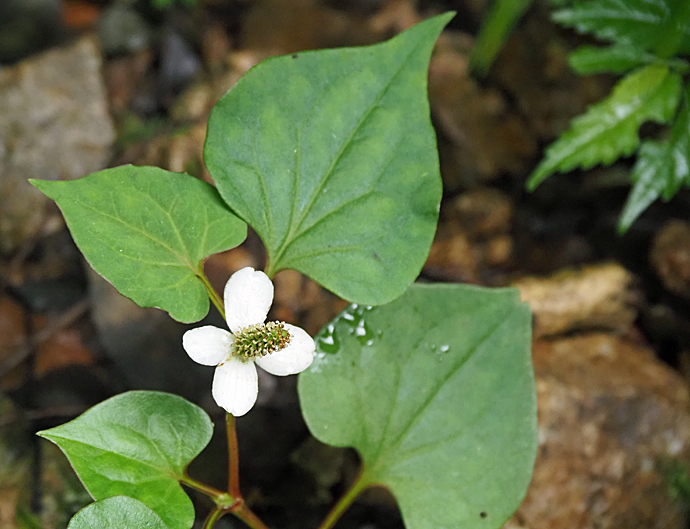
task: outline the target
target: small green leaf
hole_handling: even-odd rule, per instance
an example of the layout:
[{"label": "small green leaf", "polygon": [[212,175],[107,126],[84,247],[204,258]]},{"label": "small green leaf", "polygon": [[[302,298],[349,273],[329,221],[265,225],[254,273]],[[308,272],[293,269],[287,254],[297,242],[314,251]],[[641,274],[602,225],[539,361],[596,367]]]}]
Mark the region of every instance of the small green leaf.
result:
[{"label": "small green leaf", "polygon": [[188,323],[200,320],[208,313],[209,301],[206,289],[199,276],[203,260],[212,254],[238,246],[246,236],[246,225],[230,211],[212,186],[188,175],[169,172],[155,167],[123,166],[98,172],[76,181],[54,182],[32,179],[32,184],[58,203],[77,245],[93,268],[111,283],[121,293],[142,307],[158,307],[169,312],[174,319]]},{"label": "small green leaf", "polygon": [[687,8],[688,0],[578,0],[570,6],[558,10],[552,15],[555,21],[584,33],[592,33],[601,39],[612,41],[621,44],[630,44],[640,49],[653,51],[662,58],[670,57],[678,50],[684,40],[690,36],[690,12]]},{"label": "small green leaf", "polygon": [[116,496],[95,502],[82,509],[73,517],[68,525],[67,529],[168,529],[159,516],[144,504],[133,498],[125,496]]},{"label": "small green leaf", "polygon": [[463,285],[414,285],[398,300],[381,307],[350,306],[317,336],[317,354],[311,367],[299,377],[299,394],[305,419],[312,433],[323,442],[337,446],[352,446],[360,452],[364,466],[362,484],[388,486],[397,497],[407,529],[451,529],[500,528],[521,502],[530,480],[537,449],[536,396],[530,344],[531,318],[529,308],[519,301],[518,292],[512,289],[488,289]]},{"label": "small green leaf", "polygon": [[386,303],[402,294],[420,272],[429,250],[437,224],[441,187],[435,136],[430,120],[426,92],[428,63],[435,40],[453,14],[446,14],[426,21],[383,44],[368,47],[315,51],[268,59],[251,70],[216,104],[210,118],[204,153],[206,164],[227,204],[260,235],[269,253],[268,275],[285,268],[299,270],[345,299],[372,304]]},{"label": "small green leaf", "polygon": [[671,199],[683,185],[690,186],[690,95],[686,92],[684,104],[673,125],[669,138],[661,141],[648,141],[643,143],[640,149],[638,159],[632,170],[631,177],[634,183],[619,222],[619,232],[624,233],[644,210],[660,196],[665,200]]},{"label": "small green leaf", "polygon": [[571,53],[568,58],[570,66],[581,75],[587,75],[605,72],[622,73],[646,64],[651,64],[659,61],[658,57],[650,53],[640,50],[629,44],[615,44],[608,47],[582,46]]},{"label": "small green leaf", "polygon": [[190,529],[194,520],[194,511],[191,501],[179,484],[187,465],[209,442],[213,428],[210,419],[202,409],[180,397],[170,394],[148,391],[132,391],[111,398],[90,409],[73,421],[38,434],[55,443],[63,450],[85,487],[95,500],[121,495],[136,498],[154,511],[170,529]]},{"label": "small green leaf", "polygon": [[528,189],[532,190],[554,172],[566,172],[578,167],[587,169],[599,164],[608,165],[621,156],[630,156],[639,146],[638,130],[641,124],[647,121],[666,123],[672,118],[676,110],[681,90],[681,76],[671,72],[667,66],[659,64],[651,64],[627,75],[614,87],[612,94],[597,104],[590,106],[586,112],[574,119],[569,129],[547,148],[545,157],[530,177],[527,184]]}]

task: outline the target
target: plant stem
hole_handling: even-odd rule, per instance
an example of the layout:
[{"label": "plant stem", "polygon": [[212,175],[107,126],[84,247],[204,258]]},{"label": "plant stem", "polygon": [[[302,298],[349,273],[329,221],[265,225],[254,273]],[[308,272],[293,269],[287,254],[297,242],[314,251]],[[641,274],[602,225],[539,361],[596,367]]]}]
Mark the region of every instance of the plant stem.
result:
[{"label": "plant stem", "polygon": [[237,517],[253,529],[268,529],[266,525],[248,508],[241,494],[239,479],[239,454],[236,430],[236,419],[232,414],[228,413],[226,418],[228,449],[229,472],[228,487],[228,494],[237,500],[228,510]]},{"label": "plant stem", "polygon": [[345,494],[331,510],[318,529],[331,529],[336,523],[344,512],[353,502],[360,492],[370,484],[367,484],[363,478],[363,470],[361,470],[359,475],[348,491]]},{"label": "plant stem", "polygon": [[197,276],[203,283],[206,289],[208,294],[211,301],[224,319],[225,317],[224,305],[223,301],[219,295],[212,286],[210,282],[206,276],[203,271],[203,263],[197,272]]},{"label": "plant stem", "polygon": [[239,456],[235,420],[234,415],[228,413],[226,418],[227,432],[228,452],[229,468],[228,493],[235,498],[241,498],[241,495],[239,481]]},{"label": "plant stem", "polygon": [[268,527],[247,507],[245,501],[241,500],[229,511],[240,519],[252,529],[268,529]]},{"label": "plant stem", "polygon": [[225,514],[229,512],[221,507],[217,506],[209,515],[205,521],[202,529],[212,529],[217,521]]},{"label": "plant stem", "polygon": [[272,270],[272,264],[269,256],[267,259],[265,268],[264,272],[272,281],[276,272]]},{"label": "plant stem", "polygon": [[200,482],[190,477],[185,473],[185,475],[178,479],[183,484],[206,495],[211,497],[214,501],[222,497],[227,497],[227,493],[221,491],[213,487]]}]

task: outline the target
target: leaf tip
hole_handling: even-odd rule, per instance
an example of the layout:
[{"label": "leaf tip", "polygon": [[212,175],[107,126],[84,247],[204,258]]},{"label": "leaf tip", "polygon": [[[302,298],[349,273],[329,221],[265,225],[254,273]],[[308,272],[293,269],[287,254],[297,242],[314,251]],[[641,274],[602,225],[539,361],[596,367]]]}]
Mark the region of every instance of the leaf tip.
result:
[{"label": "leaf tip", "polygon": [[538,167],[530,176],[527,181],[525,185],[527,191],[532,192],[551,174]]},{"label": "leaf tip", "polygon": [[51,433],[52,428],[48,430],[43,430],[36,432],[35,436],[36,435],[52,442],[54,442],[54,439],[52,434]]}]

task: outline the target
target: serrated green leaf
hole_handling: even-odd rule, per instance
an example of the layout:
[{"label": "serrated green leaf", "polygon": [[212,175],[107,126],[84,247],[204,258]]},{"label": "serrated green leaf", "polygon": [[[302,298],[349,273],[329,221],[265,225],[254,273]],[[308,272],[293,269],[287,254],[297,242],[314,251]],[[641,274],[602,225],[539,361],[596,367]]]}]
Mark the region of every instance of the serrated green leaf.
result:
[{"label": "serrated green leaf", "polygon": [[194,520],[194,511],[191,501],[179,483],[189,462],[199,454],[211,438],[213,426],[208,416],[201,408],[175,395],[149,391],[132,391],[111,398],[90,409],[73,421],[37,434],[55,443],[63,450],[85,487],[94,499],[98,500],[121,495],[136,498],[155,512],[170,529],[190,529]]},{"label": "serrated green leaf", "polygon": [[667,66],[653,63],[625,76],[614,88],[611,95],[595,105],[590,106],[586,112],[573,120],[571,127],[546,149],[545,157],[530,177],[527,184],[528,189],[532,190],[554,172],[566,172],[578,167],[587,169],[599,164],[607,165],[622,156],[630,156],[639,145],[638,129],[646,120],[664,124],[671,119],[677,108],[682,82],[679,74],[671,72]]},{"label": "serrated green leaf", "polygon": [[309,52],[269,59],[254,67],[217,103],[210,117],[204,153],[206,164],[227,204],[260,234],[269,254],[268,274],[287,268],[297,269],[345,299],[372,304],[385,303],[401,295],[421,270],[432,241],[438,217],[441,188],[435,137],[430,120],[426,93],[428,62],[436,38],[453,14],[447,14],[425,21],[387,42],[375,46]]},{"label": "serrated green leaf", "polygon": [[521,502],[531,476],[537,445],[536,400],[534,376],[531,361],[531,313],[514,289],[488,289],[464,285],[415,285],[396,301],[381,307],[350,306],[317,336],[317,354],[311,367],[299,376],[299,394],[304,416],[312,433],[325,444],[356,447],[363,460],[362,486],[378,484],[388,487],[397,498],[407,529],[453,529],[500,528]]},{"label": "serrated green leaf", "polygon": [[185,174],[174,173],[153,167],[122,166],[98,172],[80,180],[55,182],[32,179],[32,184],[58,203],[76,244],[92,267],[121,293],[142,307],[158,307],[169,312],[174,319],[187,323],[199,321],[209,312],[209,300],[206,288],[199,275],[203,260],[212,254],[238,246],[246,236],[246,225],[229,210],[213,186]]},{"label": "serrated green leaf", "polygon": [[615,44],[609,47],[581,46],[569,55],[569,65],[580,74],[585,75],[606,72],[616,73],[620,74],[643,65],[656,63],[663,64],[678,72],[686,72],[690,66],[687,61],[678,58],[674,59],[663,60],[653,54],[640,50],[629,44]]},{"label": "serrated green leaf", "polygon": [[634,182],[619,222],[619,232],[624,233],[644,210],[661,196],[664,200],[668,200],[674,196],[683,185],[690,186],[690,95],[686,92],[684,104],[675,121],[668,139],[660,141],[648,141],[643,143],[640,149],[637,161],[631,172],[631,178]]},{"label": "serrated green leaf", "polygon": [[584,33],[592,33],[601,39],[608,40],[621,44],[629,44],[641,49],[653,51],[663,59],[673,55],[690,35],[690,12],[687,8],[688,0],[581,0],[559,10],[552,15],[555,21]]},{"label": "serrated green leaf", "polygon": [[68,525],[67,529],[169,529],[155,512],[139,501],[133,498],[125,496],[116,496],[92,503],[79,511],[72,519]]},{"label": "serrated green leaf", "polygon": [[608,47],[582,46],[571,53],[568,58],[570,66],[581,75],[587,75],[605,72],[622,73],[646,64],[650,64],[660,61],[655,55],[638,49],[629,44],[615,44]]}]

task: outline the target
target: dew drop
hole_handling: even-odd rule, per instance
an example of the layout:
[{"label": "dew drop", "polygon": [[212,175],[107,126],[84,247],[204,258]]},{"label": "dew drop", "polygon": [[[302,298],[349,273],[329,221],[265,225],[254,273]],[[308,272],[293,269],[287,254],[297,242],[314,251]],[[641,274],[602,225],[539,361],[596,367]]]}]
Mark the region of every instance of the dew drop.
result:
[{"label": "dew drop", "polygon": [[365,313],[371,310],[374,307],[356,304],[352,303],[341,315],[341,322],[346,325],[348,334],[354,335],[361,345],[366,346],[372,345],[375,336],[365,321]]},{"label": "dew drop", "polygon": [[329,324],[326,328],[325,333],[317,339],[317,345],[320,350],[326,353],[330,353],[332,354],[338,352],[340,348],[340,344],[333,324]]}]

